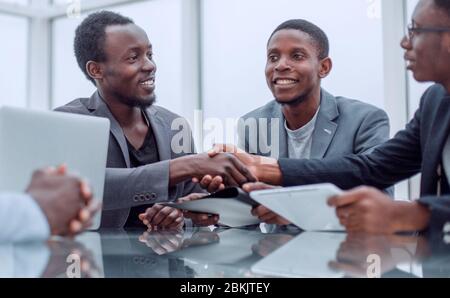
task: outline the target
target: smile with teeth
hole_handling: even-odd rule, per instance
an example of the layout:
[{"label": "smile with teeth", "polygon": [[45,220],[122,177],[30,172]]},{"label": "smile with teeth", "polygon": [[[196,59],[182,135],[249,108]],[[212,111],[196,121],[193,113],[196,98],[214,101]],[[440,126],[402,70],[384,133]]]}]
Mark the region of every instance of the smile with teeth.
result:
[{"label": "smile with teeth", "polygon": [[299,82],[297,80],[289,79],[278,79],[274,81],[275,85],[282,85],[282,86],[295,84]]},{"label": "smile with teeth", "polygon": [[146,81],[140,83],[140,85],[145,86],[151,87],[154,86],[155,81],[154,79],[150,79]]}]

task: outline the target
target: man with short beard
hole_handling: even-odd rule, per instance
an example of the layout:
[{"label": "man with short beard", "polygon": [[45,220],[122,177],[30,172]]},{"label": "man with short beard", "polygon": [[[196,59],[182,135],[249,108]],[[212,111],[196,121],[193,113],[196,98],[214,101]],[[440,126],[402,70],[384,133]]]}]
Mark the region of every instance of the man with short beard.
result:
[{"label": "man with short beard", "polygon": [[[195,155],[193,141],[186,121],[170,111],[155,105],[155,83],[156,65],[153,59],[153,48],[144,30],[138,26],[130,19],[109,11],[103,11],[89,15],[76,30],[74,49],[78,64],[88,79],[97,87],[97,91],[89,98],[77,99],[56,110],[61,111],[108,118],[111,123],[111,131],[109,143],[102,220],[102,227],[122,228],[150,227],[177,229],[184,226],[184,215],[177,209],[162,206],[156,203],[171,201],[194,192],[203,191],[190,181],[194,177],[199,178],[206,174],[223,177],[230,185],[240,185],[249,181],[255,181],[254,177],[236,157],[226,154],[211,158],[206,154]],[[188,129],[187,137],[181,138],[176,144],[188,150],[177,152],[178,148],[172,148],[172,141]],[[173,122],[183,124],[180,129],[172,130]]]}]

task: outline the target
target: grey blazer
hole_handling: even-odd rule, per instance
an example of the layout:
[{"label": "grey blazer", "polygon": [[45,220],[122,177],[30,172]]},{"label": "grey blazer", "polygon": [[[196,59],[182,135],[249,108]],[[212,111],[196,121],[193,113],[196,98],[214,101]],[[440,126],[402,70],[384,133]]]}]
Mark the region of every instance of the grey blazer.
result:
[{"label": "grey blazer", "polygon": [[[382,110],[368,104],[342,97],[334,97],[322,88],[320,108],[313,133],[311,149],[311,159],[318,159],[355,154],[368,153],[378,145],[388,140],[389,136],[389,120],[387,114]],[[249,153],[277,158],[288,158],[288,151],[287,134],[284,125],[285,121],[281,105],[274,100],[267,104],[243,116],[239,122],[238,130],[239,138],[239,147]],[[267,119],[267,125],[262,124],[260,119]],[[250,121],[256,125],[256,129],[251,129]],[[278,134],[272,140],[273,132]],[[271,128],[274,123],[276,130]],[[264,144],[268,144],[267,149]],[[271,146],[272,150],[268,151]]]},{"label": "grey blazer", "polygon": [[122,228],[126,222],[131,207],[147,204],[152,204],[160,202],[172,201],[193,192],[204,192],[198,185],[188,181],[179,184],[175,187],[169,188],[169,160],[191,153],[195,153],[194,143],[191,136],[188,153],[176,153],[171,150],[171,143],[173,136],[179,133],[181,129],[171,130],[172,121],[176,119],[182,123],[185,128],[189,128],[187,122],[179,116],[161,107],[152,106],[144,110],[146,114],[154,133],[160,158],[160,162],[136,168],[130,168],[130,160],[128,148],[125,136],[121,127],[97,91],[89,98],[83,98],[77,99],[54,110],[65,112],[108,118],[111,123],[105,182],[101,228]]}]

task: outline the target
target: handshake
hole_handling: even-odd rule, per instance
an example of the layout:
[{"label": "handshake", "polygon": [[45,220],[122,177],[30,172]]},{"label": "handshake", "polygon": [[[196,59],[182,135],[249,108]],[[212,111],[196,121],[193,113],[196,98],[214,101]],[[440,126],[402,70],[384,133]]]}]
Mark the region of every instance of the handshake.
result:
[{"label": "handshake", "polygon": [[[204,154],[192,155],[172,160],[170,166],[171,185],[184,181],[186,177],[190,177],[194,183],[198,183],[204,189],[211,193],[233,186],[241,187],[248,192],[256,190],[273,188],[281,183],[281,173],[279,169],[277,160],[270,158],[249,154],[233,145],[215,145],[211,150]],[[219,220],[219,215],[202,214],[187,212],[182,212],[177,209],[156,204],[152,208],[148,208],[146,212],[139,215],[140,220],[150,229],[178,229],[183,227],[185,218],[190,218],[195,225],[202,226],[215,225]],[[252,209],[252,214],[267,223],[288,224],[288,222],[263,206]],[[194,193],[178,200],[180,202],[199,199],[207,194]]]}]

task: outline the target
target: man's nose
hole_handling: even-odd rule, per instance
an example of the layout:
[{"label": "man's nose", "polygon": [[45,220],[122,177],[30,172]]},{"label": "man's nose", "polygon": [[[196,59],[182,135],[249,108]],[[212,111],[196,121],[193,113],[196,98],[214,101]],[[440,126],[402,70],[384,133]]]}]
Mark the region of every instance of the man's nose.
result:
[{"label": "man's nose", "polygon": [[280,58],[278,62],[275,67],[275,70],[280,72],[282,71],[289,70],[291,68],[286,58]]},{"label": "man's nose", "polygon": [[157,67],[156,66],[155,62],[151,59],[147,57],[146,56],[144,64],[142,68],[144,71],[148,71],[151,72],[155,71]]},{"label": "man's nose", "polygon": [[405,35],[402,39],[400,43],[400,46],[404,49],[406,50],[411,49],[411,42],[409,38],[408,39],[406,35]]}]

